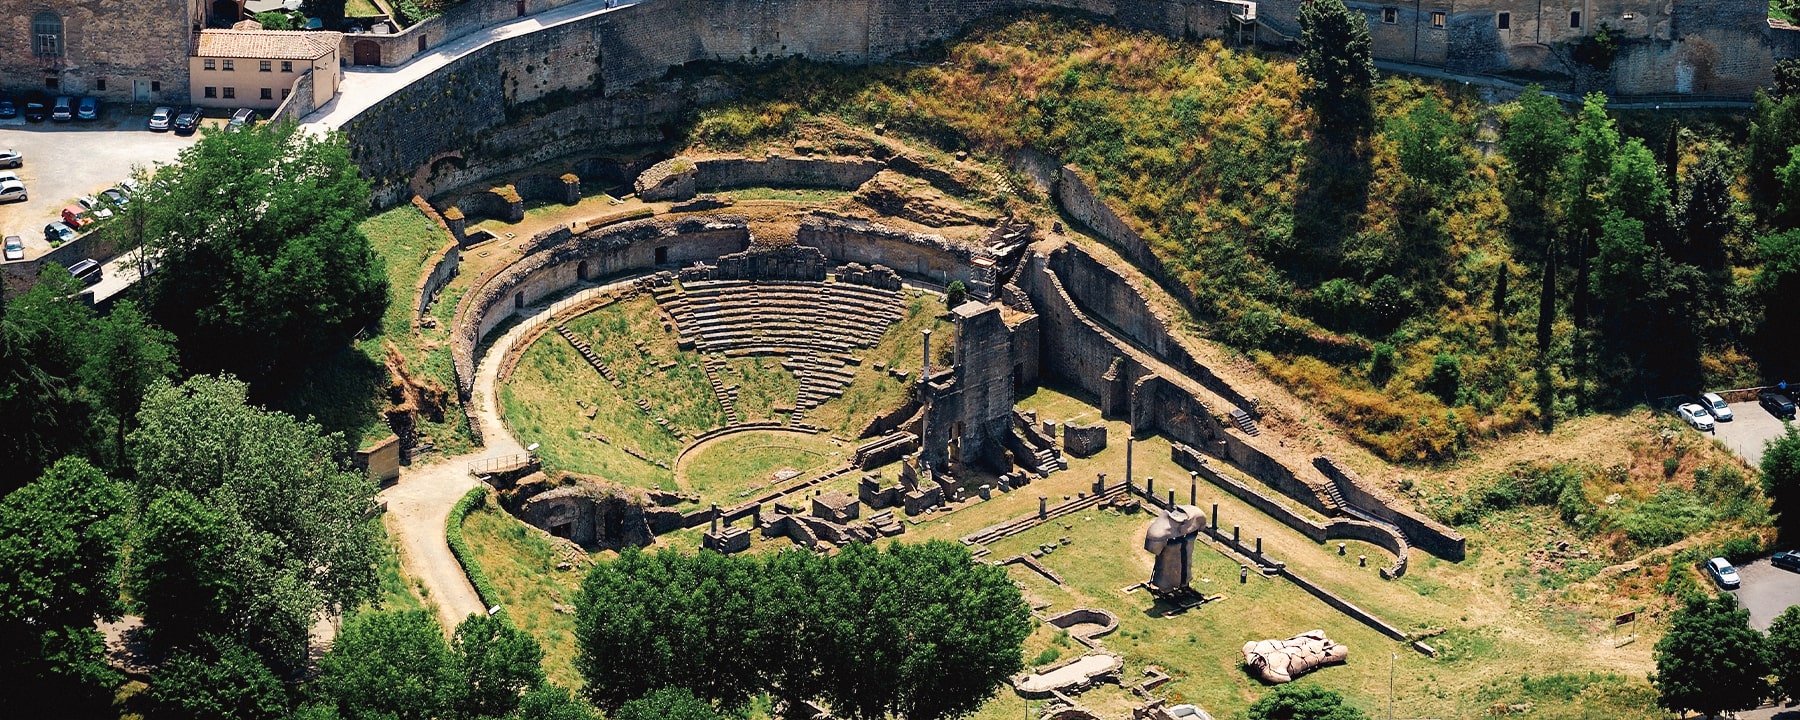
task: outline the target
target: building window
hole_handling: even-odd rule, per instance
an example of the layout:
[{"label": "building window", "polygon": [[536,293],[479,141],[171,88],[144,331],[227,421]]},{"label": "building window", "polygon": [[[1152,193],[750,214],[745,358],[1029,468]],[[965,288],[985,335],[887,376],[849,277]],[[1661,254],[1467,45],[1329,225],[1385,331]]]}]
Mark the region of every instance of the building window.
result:
[{"label": "building window", "polygon": [[223,87],[223,98],[228,99],[235,99],[235,87]]},{"label": "building window", "polygon": [[281,62],[281,72],[285,73],[289,73],[293,72],[292,61],[287,61],[285,60]]},{"label": "building window", "polygon": [[1509,30],[1510,26],[1511,16],[1510,12],[1500,12],[1497,14],[1496,25],[1497,29],[1502,30]]},{"label": "building window", "polygon": [[284,102],[287,99],[290,93],[290,90],[285,88],[281,90],[281,98]]},{"label": "building window", "polygon": [[234,71],[234,60],[230,59],[224,59],[223,62],[223,71]]},{"label": "building window", "polygon": [[1431,13],[1432,28],[1441,29],[1445,28],[1446,22],[1446,13],[1439,11],[1435,11]]},{"label": "building window", "polygon": [[264,60],[259,62],[259,72],[272,72],[272,61]]},{"label": "building window", "polygon": [[34,16],[32,22],[33,50],[35,55],[42,57],[61,57],[63,53],[63,35],[64,29],[62,17],[52,12],[41,12]]},{"label": "building window", "polygon": [[47,77],[44,84],[47,89],[57,89],[60,83],[58,77]]},{"label": "building window", "polygon": [[1381,22],[1387,24],[1395,24],[1398,20],[1397,16],[1398,14],[1397,8],[1389,7],[1384,7],[1381,11]]},{"label": "building window", "polygon": [[216,70],[216,60],[208,58],[203,60],[203,69],[207,71],[212,71]]},{"label": "building window", "polygon": [[1570,11],[1570,28],[1574,29],[1578,29],[1582,27],[1582,17],[1580,11]]},{"label": "building window", "polygon": [[203,95],[206,98],[217,98],[217,88],[215,87],[209,86],[204,88]]},{"label": "building window", "polygon": [[105,91],[107,88],[106,78],[100,77],[95,79],[96,84],[95,89],[98,91]]},{"label": "building window", "polygon": [[154,81],[154,80],[150,82],[152,92],[161,92],[161,85],[160,81]]},{"label": "building window", "polygon": [[273,93],[271,88],[260,88],[260,100],[269,100],[273,99]]}]

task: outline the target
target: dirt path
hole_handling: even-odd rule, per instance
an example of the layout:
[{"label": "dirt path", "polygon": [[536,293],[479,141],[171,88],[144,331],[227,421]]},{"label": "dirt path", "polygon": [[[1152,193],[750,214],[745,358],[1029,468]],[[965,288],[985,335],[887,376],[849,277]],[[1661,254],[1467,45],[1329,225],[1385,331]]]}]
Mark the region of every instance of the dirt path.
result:
[{"label": "dirt path", "polygon": [[[429,464],[403,468],[399,482],[380,493],[387,503],[389,531],[399,542],[404,572],[421,582],[447,634],[469,614],[486,610],[447,544],[446,525],[452,505],[479,482],[468,471],[472,462],[518,455],[525,452],[503,421],[497,399],[498,367],[503,357],[527,332],[549,317],[550,305],[529,306],[526,317],[485,349],[477,366],[472,401],[485,446],[473,452],[443,458]],[[608,291],[629,284],[627,279],[607,286],[584,290],[573,297]]]}]

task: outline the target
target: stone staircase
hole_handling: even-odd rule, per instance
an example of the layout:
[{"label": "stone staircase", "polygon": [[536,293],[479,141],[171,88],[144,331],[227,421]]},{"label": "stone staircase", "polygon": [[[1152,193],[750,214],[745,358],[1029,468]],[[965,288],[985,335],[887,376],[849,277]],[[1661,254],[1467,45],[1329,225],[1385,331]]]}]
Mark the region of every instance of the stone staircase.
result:
[{"label": "stone staircase", "polygon": [[854,379],[855,371],[842,355],[815,352],[791,355],[782,365],[794,374],[799,383],[794,410],[791,421],[797,423],[803,419],[805,412],[814,408],[833,398],[841,396],[846,388]]},{"label": "stone staircase", "polygon": [[726,425],[737,425],[740,421],[740,417],[735,407],[738,391],[737,386],[725,386],[720,377],[720,372],[728,368],[725,360],[712,356],[708,356],[703,359],[703,367],[716,398],[723,410],[726,420]]},{"label": "stone staircase", "polygon": [[1230,413],[1230,417],[1239,430],[1250,436],[1256,436],[1260,435],[1260,430],[1255,421],[1248,413],[1241,409],[1233,408]]},{"label": "stone staircase", "polygon": [[1061,454],[1049,449],[1035,448],[1033,454],[1040,472],[1046,475],[1051,472],[1064,470],[1068,468],[1066,460]]},{"label": "stone staircase", "polygon": [[564,324],[559,323],[554,326],[554,330],[570,344],[604,378],[615,387],[619,387],[621,384],[616,375],[607,364],[600,360],[588,343],[575,336]]}]

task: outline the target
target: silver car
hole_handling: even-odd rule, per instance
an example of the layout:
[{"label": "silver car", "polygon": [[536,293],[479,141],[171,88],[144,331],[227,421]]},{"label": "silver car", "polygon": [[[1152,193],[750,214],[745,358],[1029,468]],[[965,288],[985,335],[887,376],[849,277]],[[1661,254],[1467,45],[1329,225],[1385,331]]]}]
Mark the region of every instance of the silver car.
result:
[{"label": "silver car", "polygon": [[175,114],[171,107],[164,106],[155,108],[148,121],[148,129],[154,131],[169,131]]},{"label": "silver car", "polygon": [[11,148],[0,148],[0,168],[17,168],[22,166],[23,162],[22,154],[16,150]]},{"label": "silver car", "polygon": [[5,261],[11,261],[22,260],[24,257],[24,251],[22,237],[15,235],[10,235],[5,237],[4,242],[4,252],[3,256]]},{"label": "silver car", "polygon": [[1677,414],[1685,422],[1697,430],[1708,433],[1714,429],[1714,422],[1712,417],[1702,406],[1692,403],[1687,403],[1677,407]]},{"label": "silver car", "polygon": [[20,202],[28,199],[27,189],[23,183],[17,180],[0,181],[0,202]]}]

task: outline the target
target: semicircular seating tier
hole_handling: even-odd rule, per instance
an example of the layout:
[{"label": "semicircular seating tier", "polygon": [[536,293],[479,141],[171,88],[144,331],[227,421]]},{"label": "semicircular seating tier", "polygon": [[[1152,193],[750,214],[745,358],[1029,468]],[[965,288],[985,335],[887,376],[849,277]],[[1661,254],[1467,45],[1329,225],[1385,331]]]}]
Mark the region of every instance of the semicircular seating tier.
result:
[{"label": "semicircular seating tier", "polygon": [[800,386],[795,408],[800,414],[842,394],[862,360],[852,355],[856,350],[874,347],[903,313],[903,304],[898,291],[845,282],[720,280],[704,280],[655,288],[654,297],[676,322],[681,348],[729,357],[758,356],[784,356],[783,365],[796,376]]}]

